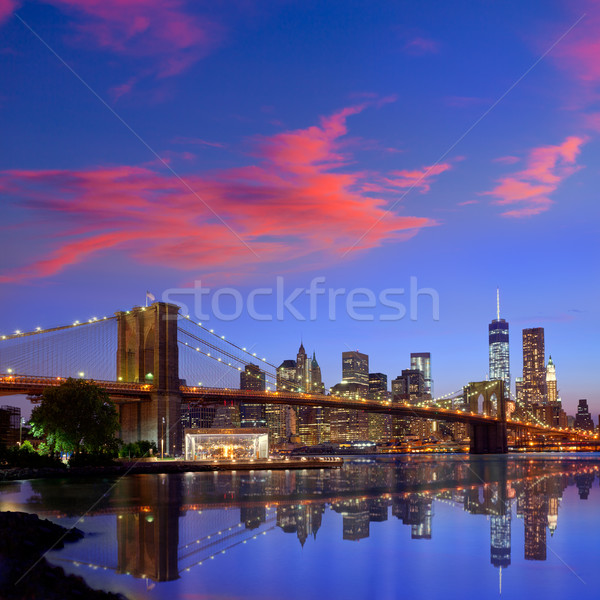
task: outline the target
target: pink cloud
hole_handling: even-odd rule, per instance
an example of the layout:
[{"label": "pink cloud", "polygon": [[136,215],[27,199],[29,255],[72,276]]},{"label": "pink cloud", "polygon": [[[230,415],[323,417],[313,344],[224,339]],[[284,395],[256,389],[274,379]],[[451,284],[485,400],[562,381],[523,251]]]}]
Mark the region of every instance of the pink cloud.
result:
[{"label": "pink cloud", "polygon": [[180,74],[206,55],[219,44],[223,36],[221,25],[186,10],[186,3],[181,0],[45,0],[72,17],[74,33],[70,35],[70,40],[77,45],[87,48],[94,44],[98,49],[138,61],[138,76],[112,89],[111,93],[117,98],[131,91],[132,87],[144,76],[163,78]]},{"label": "pink cloud", "polygon": [[[576,4],[576,10],[572,12],[573,16],[583,17],[574,28],[553,50],[551,55],[561,68],[574,77],[587,84],[597,84],[600,80],[600,39],[598,35],[600,28],[600,6],[597,0],[583,0]],[[568,8],[573,8],[575,4],[564,2]]]},{"label": "pink cloud", "polygon": [[212,147],[217,148],[225,148],[225,144],[217,142],[205,140],[200,138],[195,138],[179,136],[172,140],[172,143],[178,144],[191,145],[196,145]]},{"label": "pink cloud", "polygon": [[[366,105],[347,108],[321,119],[318,125],[257,140],[257,164],[185,178],[195,195],[174,176],[148,167],[124,166],[113,167],[103,166],[85,170],[9,171],[0,175],[0,190],[17,198],[25,209],[47,219],[41,233],[51,224],[55,234],[45,242],[49,245],[47,255],[0,277],[0,282],[22,281],[51,276],[96,254],[112,249],[143,263],[163,265],[188,272],[203,273],[251,272],[266,263],[282,268],[296,260],[324,262],[340,256],[359,239],[362,250],[414,236],[421,228],[436,224],[429,218],[386,213],[386,202],[360,190],[365,174],[358,170],[339,169],[353,160],[339,149],[347,130],[347,118],[363,110]],[[206,204],[252,248],[252,252],[207,208]]]},{"label": "pink cloud", "polygon": [[0,0],[0,24],[7,20],[15,11],[18,7],[19,3],[15,0]]},{"label": "pink cloud", "polygon": [[430,166],[425,166],[420,169],[414,170],[404,170],[392,172],[392,178],[385,179],[386,183],[391,186],[402,189],[418,189],[423,193],[430,191],[431,180],[438,175],[450,169],[451,165],[448,163],[441,163]]},{"label": "pink cloud", "polygon": [[476,204],[480,203],[478,202],[480,201],[472,199],[474,200],[469,200],[461,202],[458,203],[458,206],[466,206]]},{"label": "pink cloud", "polygon": [[403,47],[404,51],[410,54],[417,55],[434,54],[439,52],[439,44],[435,40],[421,36],[416,36],[407,40]]},{"label": "pink cloud", "polygon": [[518,206],[501,214],[507,217],[526,217],[536,215],[549,209],[552,203],[550,196],[558,187],[562,181],[576,171],[575,161],[587,139],[582,137],[570,136],[559,146],[544,146],[533,149],[528,156],[525,169],[502,178],[498,180],[498,185],[492,190],[483,194],[495,197],[494,204],[503,205],[517,204]]}]

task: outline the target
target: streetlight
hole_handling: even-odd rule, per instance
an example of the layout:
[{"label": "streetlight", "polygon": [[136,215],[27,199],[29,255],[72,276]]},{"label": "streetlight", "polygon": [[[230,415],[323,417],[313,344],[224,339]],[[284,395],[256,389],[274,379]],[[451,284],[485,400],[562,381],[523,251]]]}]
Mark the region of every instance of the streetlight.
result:
[{"label": "streetlight", "polygon": [[21,417],[20,422],[20,433],[19,446],[21,446],[22,442],[22,426],[23,426],[25,422],[25,418],[23,417]]},{"label": "streetlight", "polygon": [[164,430],[165,422],[165,418],[163,415],[162,420],[162,425],[161,444],[161,459],[165,458],[164,457]]}]

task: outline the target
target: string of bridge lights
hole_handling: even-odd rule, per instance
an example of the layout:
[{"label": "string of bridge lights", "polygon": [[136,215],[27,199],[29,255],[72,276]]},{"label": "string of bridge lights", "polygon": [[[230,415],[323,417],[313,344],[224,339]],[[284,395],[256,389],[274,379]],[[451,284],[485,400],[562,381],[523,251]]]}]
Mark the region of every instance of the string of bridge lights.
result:
[{"label": "string of bridge lights", "polygon": [[[178,331],[200,343],[205,345],[233,360],[245,365],[246,361],[243,360],[237,356],[211,343],[180,327],[178,327]],[[275,379],[275,373],[270,373],[265,368],[260,370]]]},{"label": "string of bridge lights", "polygon": [[[234,365],[230,362],[223,361],[221,357],[216,357],[198,347],[195,347],[184,341],[178,339],[178,343],[179,343],[189,348],[198,353],[210,358],[215,361],[232,368],[232,369],[242,372],[242,367]],[[202,386],[202,382],[198,382],[198,386]],[[268,374],[271,379],[272,375]],[[258,374],[256,377],[259,378]],[[264,374],[267,375],[267,373]]]},{"label": "string of bridge lights", "polygon": [[227,340],[225,336],[215,333],[213,329],[209,329],[200,322],[193,321],[189,315],[182,316],[182,318],[199,327],[208,333],[217,338],[234,347],[238,350],[243,352],[248,355],[267,364],[275,369],[278,367],[265,359],[267,358],[259,358],[256,353],[251,353],[244,347],[239,346],[231,341]]},{"label": "string of bridge lights", "polygon": [[75,327],[97,323],[116,319],[116,316],[109,317],[105,316],[101,318],[93,317],[83,321],[76,320],[72,324],[59,326],[48,328],[37,327],[33,330],[29,331],[22,331],[17,329],[13,334],[1,335],[0,340],[8,340],[46,333],[50,333],[72,328]]}]

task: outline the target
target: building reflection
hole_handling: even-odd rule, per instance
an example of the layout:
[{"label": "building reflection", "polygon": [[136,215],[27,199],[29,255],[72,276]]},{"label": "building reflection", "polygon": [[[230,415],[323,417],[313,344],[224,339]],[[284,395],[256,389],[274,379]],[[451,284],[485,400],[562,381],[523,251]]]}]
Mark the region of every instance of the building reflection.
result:
[{"label": "building reflection", "polygon": [[[369,538],[372,527],[392,527],[396,521],[410,528],[411,540],[432,540],[434,536],[434,518],[446,518],[454,510],[489,518],[490,564],[501,572],[512,564],[511,532],[518,518],[524,525],[524,560],[543,561],[547,559],[547,532],[553,535],[559,526],[561,501],[566,488],[575,486],[581,500],[587,500],[599,469],[596,464],[572,461],[484,460],[480,462],[414,460],[379,462],[358,459],[337,470],[269,471],[172,476],[138,476],[120,479],[108,502],[102,505],[102,514],[116,514],[117,554],[115,571],[158,582],[174,580],[192,568],[262,534],[295,535],[301,545],[315,542],[324,520],[331,511],[341,516],[341,526],[337,531],[342,539],[355,542]],[[78,558],[79,563],[94,565],[94,559],[88,562]]]}]

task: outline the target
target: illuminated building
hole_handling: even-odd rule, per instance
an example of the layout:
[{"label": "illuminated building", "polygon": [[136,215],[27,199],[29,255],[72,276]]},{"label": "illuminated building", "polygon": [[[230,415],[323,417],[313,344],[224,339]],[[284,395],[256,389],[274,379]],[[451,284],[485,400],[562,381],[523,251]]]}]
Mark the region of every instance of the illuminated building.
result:
[{"label": "illuminated building", "polygon": [[297,362],[293,360],[289,359],[283,361],[277,369],[277,390],[282,391],[298,391],[298,387],[296,381]]},{"label": "illuminated building", "polygon": [[431,374],[431,356],[429,352],[424,352],[422,353],[411,353],[410,358],[411,360],[410,365],[412,370],[418,370],[423,373],[424,383],[424,394],[427,394],[431,397],[433,397],[433,382]]},{"label": "illuminated building", "polygon": [[[391,428],[393,418],[389,415],[373,413],[368,413],[368,439],[375,442],[386,442],[390,440],[392,435]],[[368,398],[375,401],[382,402],[390,400],[390,394],[387,389],[387,375],[380,373],[369,373],[369,389]]]},{"label": "illuminated building", "polygon": [[523,382],[522,386],[524,398],[527,404],[540,404],[545,402],[546,394],[546,379],[545,356],[544,329],[542,328],[523,329]]},{"label": "illuminated building", "polygon": [[493,320],[488,326],[489,338],[489,380],[502,380],[505,384],[505,394],[508,398],[511,382],[510,371],[509,348],[509,325],[506,320],[500,318],[499,289],[497,292],[497,318]]},{"label": "illuminated building", "polygon": [[297,424],[297,433],[302,443],[306,445],[315,445],[320,443],[326,441],[324,417],[325,411],[322,407],[312,406],[296,406]]},{"label": "illuminated building", "polygon": [[265,391],[266,387],[265,382],[265,374],[258,365],[250,363],[245,366],[245,370],[240,373],[240,390]]},{"label": "illuminated building", "polygon": [[342,381],[349,384],[356,384],[363,387],[363,394],[365,398],[368,392],[369,384],[369,359],[368,355],[355,351],[347,351],[342,353]]},{"label": "illuminated building", "polygon": [[[245,370],[240,373],[240,390],[259,391],[264,392],[266,388],[265,381],[265,374],[258,365],[250,363],[245,366]],[[240,421],[242,427],[266,427],[267,424],[264,405],[242,402],[240,405]]]},{"label": "illuminated building", "polygon": [[548,403],[552,404],[558,402],[558,395],[556,373],[555,366],[550,355],[549,360],[546,369],[546,389],[547,399]]},{"label": "illuminated building", "polygon": [[[272,404],[274,405],[267,405],[265,410],[267,423],[270,434],[270,443],[273,445],[278,445],[287,441],[291,435],[296,435],[297,431],[297,417],[295,409],[290,406]],[[288,359],[283,361],[277,369],[277,391],[298,391],[296,379],[297,364],[295,360]]]},{"label": "illuminated building", "polygon": [[298,391],[307,392],[311,392],[312,388],[311,383],[311,377],[312,373],[311,366],[311,362],[304,348],[303,343],[301,343],[298,352],[296,362],[296,380],[298,388]]},{"label": "illuminated building", "polygon": [[325,388],[322,379],[321,369],[316,359],[316,355],[313,350],[313,356],[311,362],[311,393],[324,394]]},{"label": "illuminated building", "polygon": [[580,399],[578,403],[577,413],[575,419],[574,426],[576,429],[587,430],[593,430],[594,426],[592,418],[589,412],[589,408],[587,403],[587,399]]},{"label": "illuminated building", "polygon": [[269,447],[268,442],[268,432],[267,428],[250,430],[246,429],[233,428],[229,429],[188,429],[184,430],[185,442],[185,460],[211,460],[223,458],[232,459],[268,458]]},{"label": "illuminated building", "polygon": [[373,400],[380,401],[384,401],[388,399],[387,382],[387,375],[382,373],[369,373],[369,388],[368,397]]}]

